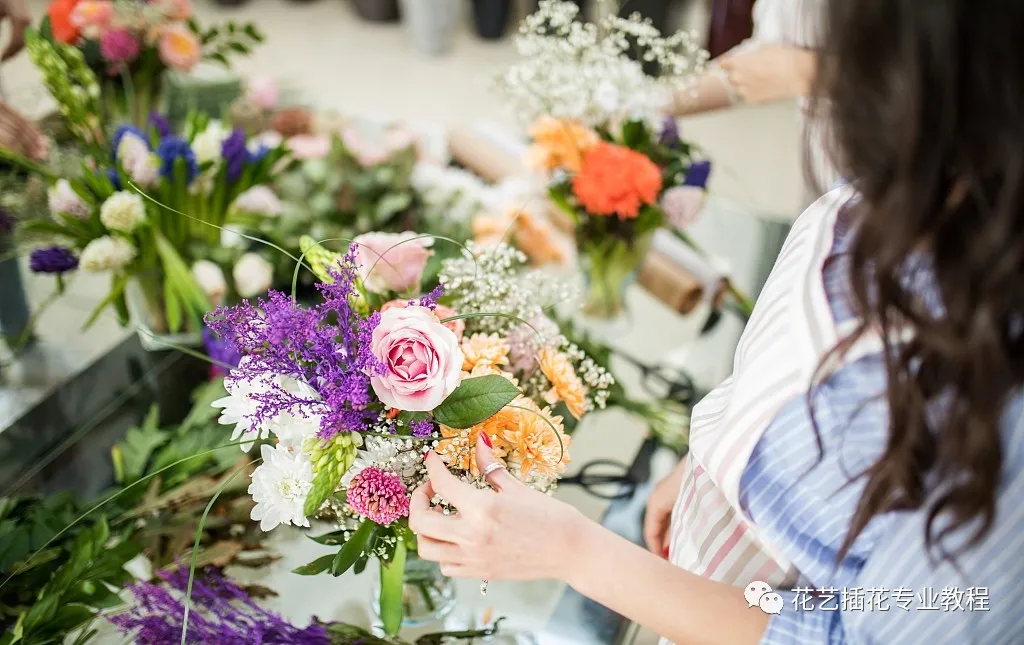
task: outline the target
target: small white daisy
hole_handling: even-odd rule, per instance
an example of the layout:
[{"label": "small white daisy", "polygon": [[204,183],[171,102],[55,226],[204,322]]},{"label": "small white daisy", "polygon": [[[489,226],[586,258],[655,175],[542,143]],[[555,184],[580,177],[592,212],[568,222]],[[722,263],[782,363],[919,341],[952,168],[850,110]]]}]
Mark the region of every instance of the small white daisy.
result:
[{"label": "small white daisy", "polygon": [[255,505],[251,512],[251,519],[259,521],[261,530],[267,532],[282,524],[309,527],[309,522],[304,513],[304,504],[313,484],[313,474],[311,462],[307,456],[300,451],[293,453],[283,446],[273,447],[264,444],[261,448],[262,463],[252,473],[252,481],[248,489]]},{"label": "small white daisy", "polygon": [[231,372],[224,382],[228,395],[211,403],[212,407],[223,409],[217,423],[224,425],[235,425],[231,436],[232,442],[243,437],[246,441],[241,446],[243,451],[248,452],[255,441],[269,436],[269,424],[265,422],[254,427],[253,418],[259,405],[252,395],[269,391],[273,385],[274,376],[269,374],[261,375],[254,378],[245,378],[235,375],[243,372],[251,358],[247,356],[242,358],[238,369]]}]

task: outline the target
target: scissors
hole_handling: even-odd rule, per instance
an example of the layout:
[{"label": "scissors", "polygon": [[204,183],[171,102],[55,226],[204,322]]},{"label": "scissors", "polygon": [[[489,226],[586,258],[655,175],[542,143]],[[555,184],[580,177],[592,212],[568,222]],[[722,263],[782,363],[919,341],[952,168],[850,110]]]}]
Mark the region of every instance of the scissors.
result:
[{"label": "scissors", "polygon": [[613,349],[612,354],[624,360],[640,371],[641,375],[641,384],[645,391],[653,398],[659,398],[668,399],[688,406],[694,403],[697,395],[696,388],[691,377],[684,371],[663,365],[649,365],[619,350]]},{"label": "scissors", "polygon": [[575,485],[580,487],[589,494],[600,499],[609,500],[615,500],[629,498],[634,494],[639,482],[630,472],[630,468],[625,465],[610,459],[595,459],[584,464],[577,474],[560,479],[560,485]]}]

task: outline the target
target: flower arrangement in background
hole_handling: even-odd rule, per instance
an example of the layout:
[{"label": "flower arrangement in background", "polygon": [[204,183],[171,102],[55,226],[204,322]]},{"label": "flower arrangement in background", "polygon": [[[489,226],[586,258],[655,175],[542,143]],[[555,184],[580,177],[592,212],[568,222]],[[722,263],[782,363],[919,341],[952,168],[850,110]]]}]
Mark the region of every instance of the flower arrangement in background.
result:
[{"label": "flower arrangement in background", "polygon": [[[222,27],[201,28],[195,20],[190,0],[150,0],[146,2],[125,2],[110,0],[55,0],[48,6],[47,15],[40,27],[40,34],[57,48],[72,47],[81,52],[82,58],[94,72],[101,88],[98,98],[104,111],[92,113],[106,124],[128,121],[138,126],[143,124],[152,110],[159,109],[164,73],[168,70],[185,73],[191,71],[200,61],[211,61],[228,66],[232,56],[248,54],[254,45],[263,41],[263,35],[253,23],[241,25],[230,22]],[[41,68],[52,67],[52,49],[38,49],[30,52],[34,63]],[[48,85],[59,103],[68,80],[47,77]]]},{"label": "flower arrangement in background", "polygon": [[410,495],[426,479],[425,452],[434,448],[455,474],[477,486],[487,486],[476,466],[474,448],[482,432],[515,476],[539,490],[551,490],[569,459],[569,440],[556,404],[576,417],[603,406],[612,378],[562,337],[543,316],[545,281],[520,270],[525,258],[507,246],[484,250],[470,246],[464,259],[444,263],[441,285],[425,296],[416,296],[430,247],[418,235],[371,233],[341,256],[306,239],[305,259],[324,282],[319,285],[320,302],[306,307],[280,292],[208,315],[207,326],[238,349],[244,358],[225,380],[228,396],[212,404],[222,409],[221,422],[234,427],[234,437],[249,443],[274,438],[260,447],[262,462],[252,476],[253,516],[265,531],[284,523],[309,528],[312,517],[334,521],[336,530],[315,539],[340,549],[297,570],[304,574],[362,571],[370,557],[380,560],[382,569],[381,614],[387,633],[394,635],[402,621],[402,568],[416,541],[407,526]]},{"label": "flower arrangement in background", "polygon": [[[77,176],[63,177],[42,173],[51,183],[47,199],[52,218],[25,221],[19,231],[25,240],[44,247],[32,251],[32,269],[61,276],[74,269],[112,274],[112,289],[89,320],[90,324],[106,306],[114,306],[123,322],[128,321],[128,286],[133,280],[141,294],[140,322],[156,333],[197,332],[203,315],[215,305],[263,293],[270,287],[274,269],[267,260],[239,245],[222,245],[223,228],[258,231],[263,220],[277,216],[280,206],[267,184],[274,166],[287,154],[282,148],[267,148],[216,121],[198,115],[189,120],[182,134],[175,134],[159,114],[154,114],[145,130],[124,124],[115,131],[108,151],[85,159]],[[26,161],[27,170],[40,170]],[[232,281],[224,276],[229,267]]]}]

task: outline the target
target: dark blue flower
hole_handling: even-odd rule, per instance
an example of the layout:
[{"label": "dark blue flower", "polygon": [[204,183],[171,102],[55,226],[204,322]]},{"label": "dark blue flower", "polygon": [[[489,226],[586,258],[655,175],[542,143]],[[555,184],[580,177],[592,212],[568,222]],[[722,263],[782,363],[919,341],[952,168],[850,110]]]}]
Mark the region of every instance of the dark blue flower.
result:
[{"label": "dark blue flower", "polygon": [[61,246],[53,246],[34,250],[30,256],[30,269],[37,273],[50,273],[61,274],[73,270],[78,267],[79,261],[69,248]]},{"label": "dark blue flower", "polygon": [[246,137],[244,132],[239,129],[234,129],[228,137],[223,140],[222,147],[222,154],[226,167],[226,175],[229,182],[237,181],[241,175],[248,159],[248,150],[246,146]]},{"label": "dark blue flower", "polygon": [[706,188],[711,173],[712,165],[709,160],[700,160],[692,163],[690,167],[687,171],[683,185],[701,188]]},{"label": "dark blue flower", "polygon": [[271,148],[264,144],[262,144],[253,152],[248,152],[248,162],[251,164],[256,164],[262,161],[267,155],[270,152]]},{"label": "dark blue flower", "polygon": [[131,125],[126,124],[118,127],[112,139],[112,143],[111,156],[113,160],[117,161],[117,153],[121,142],[126,135],[130,134],[136,136],[146,143],[148,149],[150,147],[148,137],[139,129]]},{"label": "dark blue flower", "polygon": [[187,173],[187,182],[191,182],[198,175],[198,166],[195,155],[188,142],[178,136],[170,136],[162,140],[157,149],[157,154],[161,160],[160,175],[168,179],[173,179],[175,166],[179,159],[184,160]]},{"label": "dark blue flower", "polygon": [[119,191],[122,190],[122,185],[120,177],[116,168],[111,167],[104,170],[99,170],[96,172],[97,176],[105,175],[113,186],[115,190]]},{"label": "dark blue flower", "polygon": [[173,134],[172,128],[170,123],[163,115],[156,111],[152,111],[149,118],[149,123],[157,132],[160,138],[163,139],[169,137]]},{"label": "dark blue flower", "polygon": [[659,138],[660,144],[673,147],[680,142],[680,138],[678,126],[674,117],[666,117],[663,124],[663,128]]}]

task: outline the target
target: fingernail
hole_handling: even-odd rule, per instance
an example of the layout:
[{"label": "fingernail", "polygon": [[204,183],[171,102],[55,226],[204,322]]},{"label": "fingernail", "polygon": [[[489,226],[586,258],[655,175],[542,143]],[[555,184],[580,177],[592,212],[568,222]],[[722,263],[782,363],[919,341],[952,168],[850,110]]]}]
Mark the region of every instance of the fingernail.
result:
[{"label": "fingernail", "polygon": [[667,546],[665,546],[663,550],[663,557],[667,559],[669,556],[669,547]]},{"label": "fingernail", "polygon": [[488,448],[492,448],[492,442],[490,438],[485,432],[481,432],[480,436],[485,444]]}]

